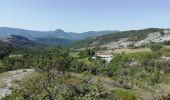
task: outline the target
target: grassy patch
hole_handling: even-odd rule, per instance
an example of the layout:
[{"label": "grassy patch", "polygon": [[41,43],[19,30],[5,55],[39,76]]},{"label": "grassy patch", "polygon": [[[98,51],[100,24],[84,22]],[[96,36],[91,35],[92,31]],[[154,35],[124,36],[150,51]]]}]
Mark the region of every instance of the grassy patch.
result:
[{"label": "grassy patch", "polygon": [[136,49],[128,49],[122,48],[124,49],[116,49],[112,52],[117,53],[122,53],[123,52],[128,53],[132,53],[143,52],[147,52],[152,51],[148,48],[144,48]]},{"label": "grassy patch", "polygon": [[74,58],[78,58],[79,57],[78,54],[80,52],[70,52],[69,55]]},{"label": "grassy patch", "polygon": [[162,55],[165,56],[170,56],[170,52],[168,51],[162,51]]},{"label": "grassy patch", "polygon": [[24,79],[30,79],[35,78],[41,76],[41,73],[40,73],[36,71],[35,71],[31,73],[30,74],[25,76]]},{"label": "grassy patch", "polygon": [[89,58],[84,58],[82,59],[78,59],[78,61],[85,63],[86,65],[90,65],[94,64],[87,59]]},{"label": "grassy patch", "polygon": [[132,91],[128,90],[125,90],[117,89],[113,91],[113,94],[116,99],[117,100],[137,100],[138,97],[136,93]]},{"label": "grassy patch", "polygon": [[146,52],[138,52],[132,53],[128,53],[125,55],[129,57],[127,58],[134,59],[140,59],[144,58],[153,59],[159,57],[159,54],[155,52],[152,52],[148,51]]},{"label": "grassy patch", "polygon": [[170,75],[167,75],[165,78],[164,83],[168,85],[170,85]]}]

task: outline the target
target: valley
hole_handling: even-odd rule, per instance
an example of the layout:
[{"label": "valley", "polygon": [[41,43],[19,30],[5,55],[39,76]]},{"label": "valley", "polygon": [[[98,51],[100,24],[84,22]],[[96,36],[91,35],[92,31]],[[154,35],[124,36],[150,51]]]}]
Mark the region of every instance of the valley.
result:
[{"label": "valley", "polygon": [[[21,36],[38,43],[48,45],[52,44],[55,45],[64,45],[69,44],[75,41],[82,40],[86,38],[96,36],[100,36],[106,34],[118,32],[118,31],[114,30],[116,31],[90,31],[81,33],[71,32],[65,32],[64,30],[60,29],[59,29],[52,31],[36,31],[23,29],[15,28],[4,27],[0,27],[0,39],[1,39],[5,38],[11,35],[17,36]],[[45,41],[42,41],[43,40]]]},{"label": "valley", "polygon": [[127,48],[131,46],[136,47],[144,46],[150,43],[154,42],[158,43],[162,43],[168,41],[169,41],[170,34],[170,30],[168,29],[151,28],[147,28],[149,29],[136,30],[125,31],[116,33],[109,34],[101,36],[89,38],[88,39],[76,42],[69,46],[75,48],[87,47],[91,47],[96,45],[100,45],[100,46],[112,49],[121,48]]},{"label": "valley", "polygon": [[[0,49],[0,95],[3,100],[33,99],[40,100],[44,99],[61,100],[70,98],[83,100],[89,100],[98,99],[103,100],[107,99],[110,100],[114,99],[119,100],[164,100],[169,99],[170,89],[170,56],[170,49],[168,39],[169,33],[167,31],[158,29],[147,29],[143,30],[138,30],[133,33],[135,31],[130,31],[118,33],[114,33],[97,37],[93,37],[78,41],[70,45],[66,45],[63,47],[58,47],[51,43],[49,46],[38,46],[39,44],[32,41],[24,37],[16,35],[12,35],[1,40]],[[135,41],[135,36],[140,41]],[[134,45],[128,44],[130,40],[132,44]],[[163,35],[159,34],[164,31]],[[120,36],[114,35],[116,34],[120,34]],[[30,44],[35,46],[36,47],[30,46]],[[52,42],[58,42],[57,40]],[[144,33],[145,35],[141,38]]]},{"label": "valley", "polygon": [[0,0],[0,100],[170,100],[170,15],[170,0]]}]

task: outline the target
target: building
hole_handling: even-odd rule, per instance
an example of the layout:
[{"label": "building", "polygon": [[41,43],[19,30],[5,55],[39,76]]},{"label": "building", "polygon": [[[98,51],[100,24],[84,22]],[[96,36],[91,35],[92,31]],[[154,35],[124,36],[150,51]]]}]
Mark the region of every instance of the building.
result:
[{"label": "building", "polygon": [[112,59],[113,55],[112,51],[100,51],[96,53],[96,57],[98,57],[108,62],[110,62]]}]

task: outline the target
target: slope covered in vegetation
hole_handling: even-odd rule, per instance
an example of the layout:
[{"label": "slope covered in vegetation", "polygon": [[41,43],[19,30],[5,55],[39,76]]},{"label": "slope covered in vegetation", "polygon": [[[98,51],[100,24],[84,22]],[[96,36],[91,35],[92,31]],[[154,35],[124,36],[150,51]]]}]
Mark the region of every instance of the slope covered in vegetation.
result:
[{"label": "slope covered in vegetation", "polygon": [[84,40],[76,42],[70,45],[70,47],[77,48],[87,47],[95,45],[102,45],[110,42],[117,41],[122,38],[128,38],[129,41],[139,41],[145,39],[149,33],[157,32],[161,32],[159,33],[164,34],[163,31],[163,29],[155,28],[148,28],[150,29],[136,30],[126,31],[114,33],[101,36],[97,37],[88,38]]},{"label": "slope covered in vegetation", "polygon": [[[111,100],[114,99],[118,99],[123,100],[124,98],[128,98],[128,100],[134,100],[142,98],[144,100],[156,98],[160,99],[163,96],[167,96],[170,91],[166,90],[170,88],[170,76],[169,65],[168,61],[162,59],[161,57],[169,54],[169,49],[161,48],[157,48],[155,52],[156,45],[155,43],[153,51],[136,52],[128,53],[115,53],[112,62],[108,63],[98,58],[96,59],[91,59],[95,52],[102,49],[99,48],[87,49],[83,51],[74,52],[68,49],[60,48],[29,48],[19,48],[8,46],[0,46],[0,61],[1,63],[0,68],[1,72],[4,72],[12,70],[30,68],[35,70],[40,74],[33,77],[25,79],[16,83],[18,85],[12,87],[12,93],[4,98],[4,100],[14,100],[27,99],[29,100],[34,99],[38,100],[47,99],[56,100],[54,99],[63,100],[70,99],[74,100],[81,99],[79,100],[96,99],[107,99]],[[150,47],[153,48],[153,46]]]}]

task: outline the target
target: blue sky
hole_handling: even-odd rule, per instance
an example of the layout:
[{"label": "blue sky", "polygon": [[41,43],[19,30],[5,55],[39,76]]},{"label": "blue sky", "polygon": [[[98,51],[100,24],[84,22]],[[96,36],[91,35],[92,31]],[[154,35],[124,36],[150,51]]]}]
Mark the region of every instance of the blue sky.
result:
[{"label": "blue sky", "polygon": [[29,29],[34,30],[47,31],[54,30],[58,28],[64,29],[65,31],[80,32],[95,30],[123,30],[140,29],[152,27],[165,28],[170,28],[170,0],[0,0],[0,27],[9,27]]}]

